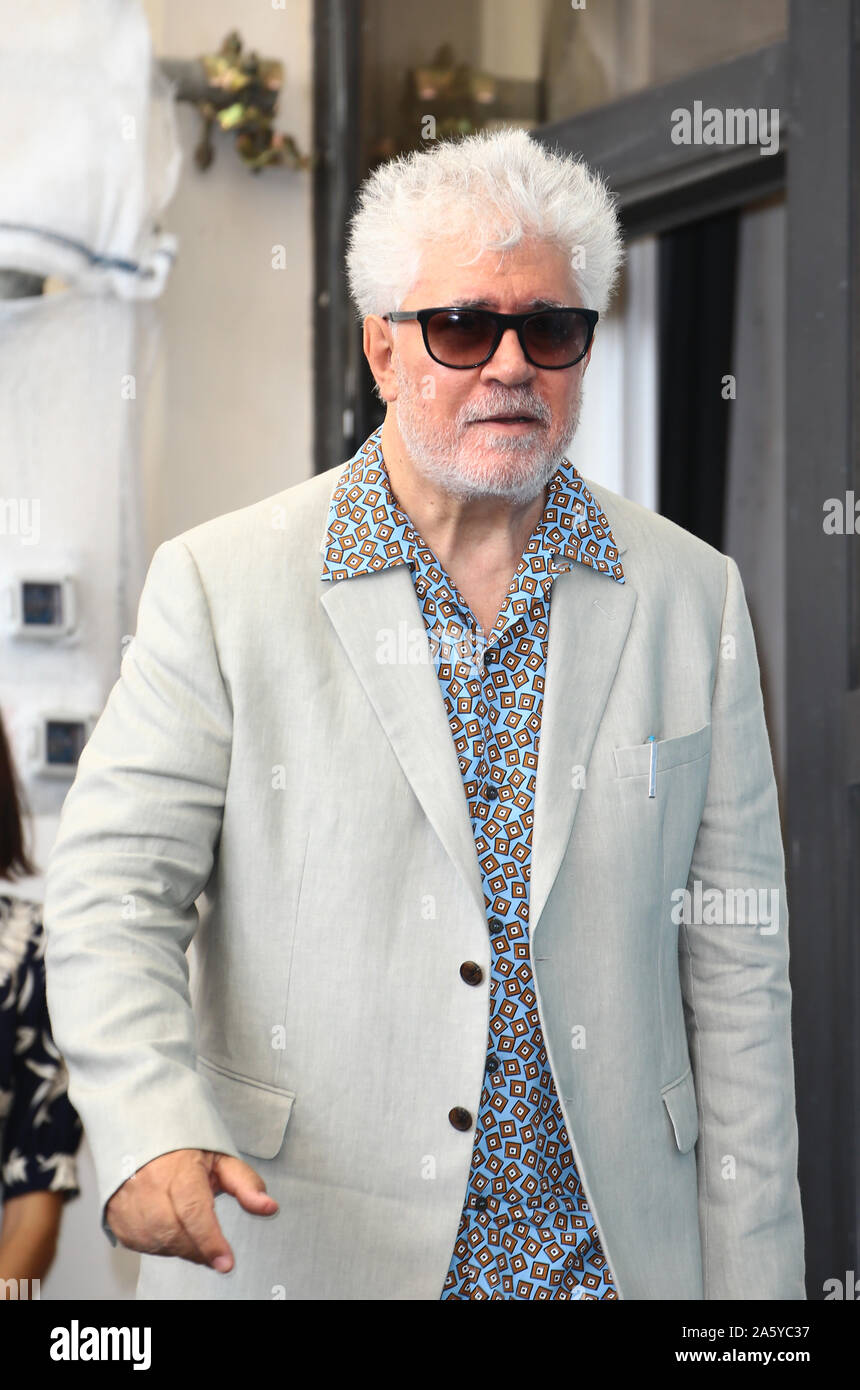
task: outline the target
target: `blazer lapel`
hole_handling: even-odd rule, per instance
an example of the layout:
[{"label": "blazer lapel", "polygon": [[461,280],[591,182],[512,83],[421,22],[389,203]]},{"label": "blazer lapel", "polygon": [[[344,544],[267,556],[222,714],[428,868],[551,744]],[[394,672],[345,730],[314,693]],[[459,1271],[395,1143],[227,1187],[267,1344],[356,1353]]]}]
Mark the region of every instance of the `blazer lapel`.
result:
[{"label": "blazer lapel", "polygon": [[[627,577],[623,584],[576,561],[569,571],[556,575],[551,594],[547,664],[535,795],[529,904],[529,932],[531,941],[554,883],[569,840],[582,793],[582,781],[630,627],[638,595]],[[626,547],[618,545],[620,555]]]},{"label": "blazer lapel", "polygon": [[[403,770],[443,846],[461,874],[483,917],[485,911],[483,889],[461,774],[439,684],[409,566],[401,564],[374,574],[360,575],[332,584],[321,580],[321,602],[378,717]],[[396,655],[394,662],[379,660],[386,653],[379,634],[391,633]],[[427,660],[409,660],[422,646]]]}]

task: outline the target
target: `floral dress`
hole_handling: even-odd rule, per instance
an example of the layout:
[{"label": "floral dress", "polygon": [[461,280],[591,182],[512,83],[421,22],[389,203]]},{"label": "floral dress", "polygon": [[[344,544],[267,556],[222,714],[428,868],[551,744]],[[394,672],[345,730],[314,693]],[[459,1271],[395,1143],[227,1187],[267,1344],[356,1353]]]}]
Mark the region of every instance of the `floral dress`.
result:
[{"label": "floral dress", "polygon": [[60,1191],[66,1200],[78,1195],[76,1155],[82,1136],[81,1122],[67,1095],[68,1074],[52,1037],[45,991],[44,936],[40,904],[0,894],[0,1200],[5,1201],[32,1191]]}]

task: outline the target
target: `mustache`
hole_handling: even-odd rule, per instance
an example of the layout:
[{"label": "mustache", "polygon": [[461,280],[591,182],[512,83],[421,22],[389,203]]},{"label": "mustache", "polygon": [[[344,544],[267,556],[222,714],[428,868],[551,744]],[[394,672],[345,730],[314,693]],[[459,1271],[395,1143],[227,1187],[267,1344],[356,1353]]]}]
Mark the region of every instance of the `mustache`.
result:
[{"label": "mustache", "polygon": [[544,402],[535,397],[525,397],[515,401],[490,398],[477,404],[470,404],[465,407],[462,419],[467,423],[500,416],[528,416],[544,423],[551,418],[551,413]]}]

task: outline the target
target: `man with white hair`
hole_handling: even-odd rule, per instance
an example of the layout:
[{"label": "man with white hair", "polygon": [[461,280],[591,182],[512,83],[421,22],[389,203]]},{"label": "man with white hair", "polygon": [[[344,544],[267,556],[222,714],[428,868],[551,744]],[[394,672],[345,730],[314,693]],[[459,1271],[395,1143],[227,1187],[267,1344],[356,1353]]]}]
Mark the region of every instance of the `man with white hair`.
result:
[{"label": "man with white hair", "polygon": [[[154,1298],[451,1299],[804,1299],[782,844],[753,635],[735,563],[666,520],[592,483],[567,460],[595,335],[623,257],[613,198],[586,165],[510,130],[439,144],[380,166],[366,180],[352,221],[347,271],[385,419],[347,464],[161,544],[147,573],[135,636],[67,798],[47,881],[48,985],[53,1028],[96,1159],[107,1236],[143,1253],[138,1296]],[[676,906],[734,900],[737,891],[775,894],[777,922],[741,922]],[[184,952],[192,941],[197,972],[192,1006]]]}]

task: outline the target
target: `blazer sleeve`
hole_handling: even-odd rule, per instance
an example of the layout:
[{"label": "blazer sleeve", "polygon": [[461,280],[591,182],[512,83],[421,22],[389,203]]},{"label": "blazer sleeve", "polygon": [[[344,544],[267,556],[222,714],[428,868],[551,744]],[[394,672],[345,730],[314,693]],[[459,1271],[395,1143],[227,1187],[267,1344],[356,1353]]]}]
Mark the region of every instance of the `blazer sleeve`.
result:
[{"label": "blazer sleeve", "polygon": [[161,543],[151,560],[139,603],[136,631],[99,720],[79,759],[76,776],[63,805],[58,834],[47,868],[44,907],[47,997],[54,1037],[68,1068],[70,1099],[81,1116],[94,1158],[105,1234],[114,1245],[103,1207],[115,1190],[138,1169],[162,1153],[191,1147],[239,1156],[204,1075],[198,1073],[186,951],[199,922],[195,901],[211,876],[220,830],[232,745],[232,709],[219,662],[206,598],[193,557],[181,537]]},{"label": "blazer sleeve", "polygon": [[[737,564],[726,556],[727,578],[712,703],[712,750],[706,801],[696,840],[687,887],[692,896],[698,879],[704,904],[718,904],[716,912],[692,912],[679,935],[679,962],[686,1025],[699,1112],[699,1137],[696,1149],[705,1300],[805,1300],[803,1226],[797,1174],[798,1149],[791,1028],[788,927],[784,862],[775,780],[763,705],[754,636]],[[746,924],[729,924],[745,914],[726,905],[742,901],[744,893]],[[751,923],[753,898],[756,893],[758,924]],[[718,921],[696,923],[696,915]],[[772,922],[764,920],[776,904]]]}]

